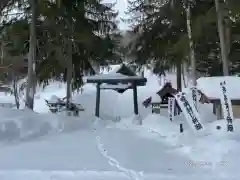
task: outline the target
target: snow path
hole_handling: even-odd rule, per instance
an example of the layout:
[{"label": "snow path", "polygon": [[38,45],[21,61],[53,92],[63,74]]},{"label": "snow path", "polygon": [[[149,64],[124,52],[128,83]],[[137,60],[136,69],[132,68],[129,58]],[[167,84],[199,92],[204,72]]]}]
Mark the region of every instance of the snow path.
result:
[{"label": "snow path", "polygon": [[[104,156],[108,158],[111,156],[121,162],[121,166],[123,166],[136,172],[153,173],[157,173],[172,174],[172,173],[180,175],[187,174],[205,173],[210,172],[205,169],[193,167],[190,163],[190,160],[184,157],[172,152],[172,148],[166,145],[162,142],[147,138],[140,137],[137,132],[129,130],[125,130],[114,128],[108,128],[103,131],[99,131],[98,134],[101,138],[101,144],[104,144],[104,148],[108,154]],[[111,137],[111,141],[109,141]]]},{"label": "snow path", "polygon": [[32,179],[57,180],[68,180],[83,179],[96,180],[101,179],[108,180],[112,179],[121,180],[159,180],[160,177],[164,179],[173,179],[181,177],[185,180],[190,179],[206,172],[201,169],[188,166],[188,159],[180,156],[172,152],[170,148],[158,141],[141,137],[138,133],[131,130],[126,130],[115,128],[102,128],[95,131],[91,130],[81,130],[56,136],[49,136],[41,140],[31,141],[11,146],[0,146],[0,180],[12,180],[21,179],[15,177],[23,177],[24,180]]},{"label": "snow path", "polygon": [[100,140],[100,138],[98,135],[96,139],[97,143],[97,146],[99,150],[104,157],[108,159],[108,162],[111,166],[115,167],[122,172],[124,172],[130,180],[132,179],[133,180],[142,180],[144,179],[142,174],[137,172],[136,171],[125,168],[122,166],[121,165],[117,160],[112,157],[109,156],[107,151],[108,150],[104,149],[103,145]]},{"label": "snow path", "polygon": [[[127,176],[123,173],[122,172],[110,171],[41,171],[37,170],[33,171],[27,171],[29,170],[25,171],[0,171],[0,179],[3,180],[129,180]],[[223,176],[220,178],[217,176],[211,176],[204,174],[199,175],[197,174],[192,176],[187,174],[179,176],[175,176],[174,174],[168,175],[161,173],[153,173],[149,174],[144,174],[144,180],[237,180],[240,178],[236,177]]]}]

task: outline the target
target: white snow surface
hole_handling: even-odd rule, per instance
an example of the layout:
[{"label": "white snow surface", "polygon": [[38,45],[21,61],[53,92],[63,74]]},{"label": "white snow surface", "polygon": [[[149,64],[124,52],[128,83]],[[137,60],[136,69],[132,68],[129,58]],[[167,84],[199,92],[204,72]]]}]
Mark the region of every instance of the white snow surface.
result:
[{"label": "white snow surface", "polygon": [[239,94],[240,86],[240,77],[234,76],[220,76],[218,77],[203,77],[198,79],[197,82],[197,87],[208,97],[214,99],[220,99],[222,91],[221,91],[220,87],[220,83],[224,81],[226,82],[226,86],[228,93],[230,99],[240,99],[240,92]]},{"label": "white snow surface", "polygon": [[132,85],[128,84],[130,85],[126,84],[122,84],[120,83],[116,85],[104,84],[106,83],[100,85],[101,90],[102,89],[126,89],[130,87]]},{"label": "white snow surface", "polygon": [[160,103],[162,100],[160,96],[156,93],[152,95],[151,98],[151,102],[154,103]]},{"label": "white snow surface", "polygon": [[118,73],[109,73],[107,74],[99,74],[94,76],[90,76],[86,78],[89,80],[95,80],[110,79],[118,79],[123,80],[131,78],[131,79],[136,80],[143,78],[140,76],[129,76],[131,77]]},{"label": "white snow surface", "polygon": [[[234,123],[234,133],[227,133],[225,120],[216,121],[216,117],[211,111],[211,105],[199,105],[199,110],[205,129],[205,133],[200,135],[194,134],[182,115],[176,116],[172,123],[168,118],[167,111],[161,111],[161,115],[153,115],[150,108],[142,107],[142,101],[149,97],[160,89],[159,79],[146,69],[145,74],[148,80],[146,87],[138,87],[139,112],[143,122],[141,126],[133,124],[134,119],[133,110],[132,90],[128,90],[122,94],[109,90],[101,90],[101,101],[100,118],[94,117],[96,87],[90,84],[84,86],[83,94],[74,93],[72,100],[83,105],[85,111],[80,113],[80,117],[71,117],[63,115],[57,115],[49,113],[44,99],[50,99],[53,95],[62,98],[66,96],[65,85],[58,83],[52,83],[43,90],[38,89],[35,99],[35,111],[0,108],[1,117],[0,122],[0,180],[77,180],[81,179],[92,180],[166,180],[170,179],[179,180],[223,180],[238,180],[240,175],[238,170],[240,141],[240,120],[236,119]],[[166,77],[175,82],[175,74],[168,73]],[[183,123],[184,133],[179,133],[179,123]],[[0,93],[0,99],[8,98]],[[115,123],[116,117],[120,117],[120,121]],[[216,126],[221,126],[220,130],[216,130]]]}]

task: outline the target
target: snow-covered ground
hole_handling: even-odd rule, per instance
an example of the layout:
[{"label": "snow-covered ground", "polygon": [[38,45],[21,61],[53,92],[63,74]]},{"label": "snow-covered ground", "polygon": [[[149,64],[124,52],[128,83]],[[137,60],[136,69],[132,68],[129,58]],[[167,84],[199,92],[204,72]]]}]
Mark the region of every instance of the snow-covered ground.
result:
[{"label": "snow-covered ground", "polygon": [[[216,121],[216,117],[212,114],[210,105],[201,105],[199,109],[206,133],[201,135],[197,135],[193,133],[182,115],[175,117],[174,121],[170,122],[165,111],[161,116],[151,114],[151,109],[142,107],[142,101],[160,89],[158,78],[146,70],[145,74],[148,80],[147,86],[138,88],[139,111],[143,121],[143,126],[134,125],[132,91],[128,90],[123,95],[110,90],[101,91],[101,99],[100,120],[94,117],[96,90],[93,85],[85,85],[83,94],[74,94],[73,100],[83,105],[85,111],[80,113],[80,117],[68,117],[64,115],[55,115],[49,113],[44,99],[49,99],[53,95],[65,97],[65,84],[53,83],[43,90],[39,89],[36,96],[35,105],[35,112],[0,108],[0,180],[75,180],[79,179],[94,180],[126,180],[158,180],[162,179],[193,180],[207,179],[212,180],[226,179],[230,180],[237,179],[240,174],[237,170],[240,158],[238,152],[240,145],[240,121],[234,120],[235,133],[226,133],[226,123],[222,120]],[[2,94],[0,99],[12,101],[13,97]],[[167,74],[168,78],[175,84],[175,74]],[[184,133],[179,133],[179,123],[184,125]],[[113,122],[120,115],[121,121],[117,123]],[[217,125],[221,126],[220,130],[215,129]]]}]

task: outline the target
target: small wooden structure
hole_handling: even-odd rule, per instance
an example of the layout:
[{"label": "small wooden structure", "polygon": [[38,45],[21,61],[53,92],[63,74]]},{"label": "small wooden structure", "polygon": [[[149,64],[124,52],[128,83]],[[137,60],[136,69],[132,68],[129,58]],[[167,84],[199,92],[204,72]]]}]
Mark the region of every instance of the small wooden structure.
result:
[{"label": "small wooden structure", "polygon": [[99,118],[100,100],[100,90],[103,89],[111,89],[121,93],[125,92],[128,89],[133,89],[133,94],[134,112],[137,116],[138,115],[138,111],[137,90],[137,86],[145,86],[147,79],[143,77],[139,76],[138,76],[129,68],[124,64],[123,64],[119,67],[112,71],[107,74],[100,74],[93,76],[88,77],[87,79],[87,83],[95,83],[97,84],[96,101],[95,115]]},{"label": "small wooden structure", "polygon": [[220,99],[222,91],[221,90],[220,86],[220,82],[226,81],[227,85],[227,91],[231,100],[233,112],[235,118],[240,118],[240,93],[238,93],[240,90],[240,77],[230,76],[221,76],[217,77],[203,77],[198,79],[197,82],[197,88],[201,91],[204,96],[201,97],[200,101],[203,103],[212,103],[213,105],[213,113],[216,114],[218,120],[223,118],[223,114],[222,107]]},{"label": "small wooden structure", "polygon": [[161,98],[162,99],[161,106],[161,107],[168,108],[168,98],[171,97],[175,97],[173,96],[179,92],[174,88],[173,88],[171,83],[169,82],[167,82],[157,93]]},{"label": "small wooden structure", "polygon": [[[153,97],[152,96],[146,99],[143,103],[143,105],[147,108],[151,103],[152,107],[152,111],[154,114],[156,107],[160,109],[163,108],[163,109],[167,109],[168,107],[168,98],[173,97],[175,97],[173,96],[179,92],[174,88],[173,88],[171,83],[169,82],[168,82],[156,93],[159,98],[160,99],[158,103],[153,101]],[[180,108],[176,101],[176,106],[175,115],[180,113]]]}]

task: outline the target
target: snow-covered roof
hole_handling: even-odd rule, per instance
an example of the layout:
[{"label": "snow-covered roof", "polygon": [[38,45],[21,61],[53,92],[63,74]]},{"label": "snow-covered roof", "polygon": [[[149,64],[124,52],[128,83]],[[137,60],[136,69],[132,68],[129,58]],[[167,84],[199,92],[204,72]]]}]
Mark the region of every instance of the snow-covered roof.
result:
[{"label": "snow-covered roof", "polygon": [[112,73],[104,74],[100,74],[92,76],[87,77],[88,80],[95,79],[117,79],[115,78],[120,79],[118,78],[122,79],[123,77],[123,79],[128,77],[128,76],[120,74],[121,73],[117,73],[111,72]]},{"label": "snow-covered roof", "polygon": [[[118,73],[129,76],[133,76],[137,74],[133,71],[132,70],[129,66],[124,63],[118,65],[114,65],[114,66],[115,67],[106,74],[112,74]],[[105,74],[107,73],[103,73],[104,74]]]},{"label": "snow-covered roof", "polygon": [[100,88],[103,89],[126,89],[130,87],[132,85],[130,84],[122,84],[120,83],[115,85],[109,84],[103,83],[105,84],[101,84]]},{"label": "snow-covered roof", "polygon": [[203,92],[209,99],[220,99],[222,91],[221,92],[220,83],[221,82],[225,81],[226,83],[227,93],[228,91],[229,97],[230,99],[234,99],[236,100],[240,99],[240,77],[232,76],[220,76],[216,77],[203,77],[198,79],[197,82],[197,88]]},{"label": "snow-covered roof", "polygon": [[98,81],[102,81],[100,80],[105,81],[103,80],[108,81],[114,81],[114,80],[126,82],[126,81],[135,80],[142,80],[146,79],[140,76],[128,76],[118,73],[112,73],[114,72],[107,74],[98,74],[100,75],[91,76],[87,77],[87,82]]},{"label": "snow-covered roof", "polygon": [[[120,83],[125,84],[133,81],[137,83],[136,85],[139,86],[145,86],[147,79],[141,76],[138,76],[130,69],[124,64],[121,64],[121,66],[117,67],[113,70],[107,74],[99,74],[92,76],[87,77],[86,79],[87,83],[104,83],[113,84]],[[113,86],[112,85],[111,90]]]},{"label": "snow-covered roof", "polygon": [[154,93],[151,97],[151,103],[161,103],[162,99],[161,98],[158,94]]},{"label": "snow-covered roof", "polygon": [[52,103],[53,104],[61,102],[63,102],[63,100],[62,100],[58,97],[56,95],[52,95],[50,99],[49,98],[48,103]]},{"label": "snow-covered roof", "polygon": [[117,65],[107,74],[116,73],[121,69],[121,65]]}]

